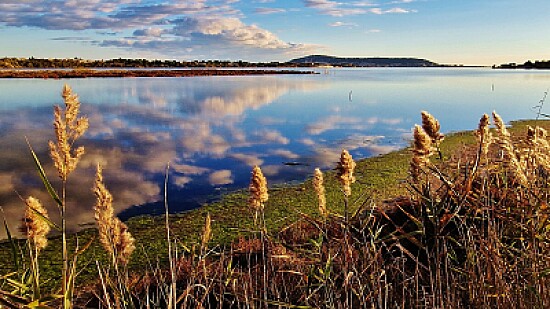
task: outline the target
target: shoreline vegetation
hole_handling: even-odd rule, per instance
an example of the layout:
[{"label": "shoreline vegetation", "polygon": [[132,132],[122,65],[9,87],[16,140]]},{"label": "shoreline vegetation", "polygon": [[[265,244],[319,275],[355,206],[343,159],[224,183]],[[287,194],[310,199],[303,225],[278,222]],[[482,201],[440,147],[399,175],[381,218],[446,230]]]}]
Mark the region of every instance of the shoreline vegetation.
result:
[{"label": "shoreline vegetation", "polygon": [[312,71],[284,70],[266,70],[262,69],[256,70],[250,70],[244,69],[240,70],[222,69],[224,70],[212,69],[189,69],[185,70],[169,69],[149,69],[145,70],[135,69],[128,70],[122,69],[104,69],[100,70],[88,69],[58,69],[54,70],[50,69],[41,69],[37,70],[0,70],[0,78],[36,78],[51,79],[84,78],[106,78],[121,77],[125,78],[142,77],[186,77],[209,76],[231,76],[254,75],[292,74],[317,74]]},{"label": "shoreline vegetation", "polygon": [[537,61],[533,62],[529,60],[521,64],[514,63],[502,64],[498,66],[493,66],[493,69],[524,69],[528,70],[535,69],[547,70],[550,69],[550,60]]},{"label": "shoreline vegetation", "polygon": [[[300,74],[295,71],[283,73],[279,70],[272,72],[271,68],[319,68],[340,67],[344,68],[365,67],[442,67],[459,68],[482,67],[490,67],[494,69],[550,69],[550,60],[527,61],[522,64],[514,63],[487,66],[456,64],[440,64],[426,59],[414,58],[366,57],[338,57],[326,55],[310,55],[286,61],[256,62],[220,60],[174,60],[126,59],[90,60],[78,58],[55,59],[35,58],[13,58],[5,57],[0,59],[0,73],[13,70],[30,69],[34,71],[56,71],[60,69],[82,71],[94,69],[111,70],[113,76],[98,75],[88,77],[135,77],[134,73],[126,73],[126,69],[132,69],[132,71],[139,71],[139,69],[149,69],[157,71],[157,74],[145,73],[147,77],[164,76],[183,76],[181,75],[162,75],[176,73],[158,73],[164,72],[168,69],[205,70],[214,70],[218,68],[230,69],[235,68],[253,68],[257,71],[261,68],[265,68],[265,74]],[[239,70],[241,72],[230,75],[238,75],[261,74],[257,72],[248,72]],[[208,73],[184,73],[184,76],[201,76]],[[15,78],[19,73],[8,73],[15,76],[0,76],[0,78]],[[69,78],[82,77],[77,73],[73,73]],[[53,75],[45,78],[56,78],[55,73],[48,73]],[[19,78],[29,78],[29,76],[23,76]]]},{"label": "shoreline vegetation", "polygon": [[445,66],[424,59],[410,58],[385,58],[381,57],[361,58],[344,58],[322,55],[311,55],[304,57],[298,58],[283,62],[276,61],[266,62],[249,62],[240,60],[236,61],[222,60],[194,60],[190,61],[186,60],[165,60],[131,59],[87,60],[78,58],[70,59],[43,59],[31,57],[32,58],[0,58],[0,69],[71,69],[110,68],[152,68],[156,69],[167,68],[202,68],[206,69],[221,68],[290,68],[325,67],[329,66],[340,67],[440,67]]},{"label": "shoreline vegetation", "polygon": [[[312,178],[298,184],[270,187],[259,166],[253,167],[250,188],[226,195],[218,202],[178,215],[135,217],[123,223],[113,214],[112,203],[117,193],[108,191],[99,166],[94,187],[97,201],[95,208],[98,227],[77,233],[45,238],[44,223],[59,229],[30,197],[26,201],[28,211],[22,228],[28,239],[2,241],[0,258],[0,304],[51,307],[131,308],[150,307],[175,308],[247,308],[251,307],[328,308],[396,307],[411,308],[547,308],[550,304],[550,221],[549,196],[550,146],[547,135],[550,122],[541,120],[515,122],[508,128],[498,114],[493,113],[494,128],[489,128],[490,117],[483,114],[477,130],[441,135],[439,121],[427,112],[422,112],[421,125],[415,126],[413,143],[408,148],[356,162],[344,149],[334,171],[312,171]],[[50,142],[51,155],[63,184],[84,153],[83,147],[73,148],[73,142],[86,131],[88,119],[78,117],[79,102],[67,85],[62,92],[67,109],[55,108],[56,141]],[[65,205],[65,185],[60,196],[51,186],[36,157],[38,170],[47,190],[63,212],[70,211],[70,205]]]}]

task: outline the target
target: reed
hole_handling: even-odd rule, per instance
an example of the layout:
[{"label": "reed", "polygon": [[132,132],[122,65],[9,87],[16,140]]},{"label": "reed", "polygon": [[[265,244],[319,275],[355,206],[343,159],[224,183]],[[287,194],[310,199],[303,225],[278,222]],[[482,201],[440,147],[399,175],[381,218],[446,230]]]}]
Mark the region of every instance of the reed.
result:
[{"label": "reed", "polygon": [[313,186],[318,198],[318,206],[319,212],[322,217],[327,218],[329,213],[328,212],[326,205],[326,200],[325,189],[323,181],[323,174],[319,168],[316,168],[314,172],[313,182]]},{"label": "reed", "polygon": [[118,218],[114,216],[113,202],[113,198],[111,194],[107,189],[103,181],[102,168],[98,164],[96,174],[94,190],[97,199],[94,208],[95,214],[95,218],[98,228],[100,242],[106,251],[112,255],[113,265],[126,265],[128,262],[132,253],[135,249],[135,240],[129,231],[125,223],[121,222]]},{"label": "reed", "polygon": [[50,218],[47,211],[39,200],[31,196],[25,199],[26,207],[21,230],[24,233],[35,250],[36,257],[40,251],[46,247],[48,241],[47,236],[51,229],[50,225],[41,217]]},{"label": "reed", "polygon": [[479,123],[478,128],[475,132],[476,136],[477,136],[478,142],[480,149],[480,155],[485,158],[487,157],[489,149],[493,139],[492,135],[489,130],[490,120],[488,115],[484,114],[480,119]]},{"label": "reed", "polygon": [[411,159],[410,166],[410,173],[411,177],[415,183],[419,182],[424,169],[431,163],[429,158],[432,154],[432,141],[431,137],[427,134],[421,126],[415,125],[413,137],[413,146],[412,151],[413,155]]},{"label": "reed", "polygon": [[127,225],[114,216],[113,201],[113,196],[107,188],[104,183],[101,165],[97,164],[97,168],[93,191],[96,196],[96,203],[94,207],[95,217],[96,223],[98,228],[99,240],[104,249],[110,254],[111,260],[110,265],[114,270],[114,274],[110,273],[109,268],[102,269],[97,261],[99,274],[102,279],[103,291],[106,291],[103,298],[106,304],[110,305],[110,300],[109,291],[112,291],[115,308],[134,308],[133,300],[129,288],[130,287],[128,275],[128,271],[126,267],[135,248],[135,240],[129,231]]},{"label": "reed", "polygon": [[421,113],[422,123],[422,127],[426,134],[431,138],[433,146],[434,145],[439,145],[444,138],[444,135],[440,133],[440,124],[438,120],[432,115],[426,111],[422,111]]},{"label": "reed", "polygon": [[75,142],[85,133],[88,128],[88,119],[85,117],[79,117],[80,109],[80,103],[77,95],[73,93],[70,86],[64,85],[62,93],[62,97],[64,101],[64,109],[56,105],[54,108],[54,129],[56,141],[49,141],[50,155],[58,172],[58,176],[62,180],[61,191],[61,203],[58,203],[60,214],[63,243],[62,254],[63,258],[62,293],[64,297],[63,308],[72,308],[71,301],[74,281],[73,278],[76,274],[74,272],[74,265],[70,265],[67,243],[66,218],[66,190],[68,177],[75,169],[81,157],[85,151],[83,146],[72,149]]},{"label": "reed", "polygon": [[258,215],[263,213],[265,204],[268,200],[269,196],[267,186],[267,182],[259,166],[254,166],[252,172],[251,180],[249,187],[250,196],[248,202],[250,208],[254,213],[254,217],[255,223],[258,219]]},{"label": "reed", "polygon": [[341,153],[340,159],[336,168],[337,170],[337,176],[342,186],[343,192],[345,196],[349,197],[351,194],[351,186],[356,180],[355,176],[353,175],[356,164],[353,159],[351,155],[347,150],[343,149]]},{"label": "reed", "polygon": [[41,251],[46,248],[48,241],[47,236],[52,229],[46,220],[49,220],[49,216],[47,211],[39,200],[31,196],[25,200],[26,206],[25,212],[22,224],[20,228],[27,238],[29,253],[32,287],[32,299],[37,300],[41,298],[40,276],[39,255]]},{"label": "reed", "polygon": [[519,160],[513,144],[511,140],[511,135],[508,131],[501,117],[495,112],[493,112],[493,119],[496,129],[497,135],[496,140],[501,152],[502,161],[504,169],[508,172],[512,179],[522,185],[527,186],[528,184],[528,180],[525,174],[525,172]]}]

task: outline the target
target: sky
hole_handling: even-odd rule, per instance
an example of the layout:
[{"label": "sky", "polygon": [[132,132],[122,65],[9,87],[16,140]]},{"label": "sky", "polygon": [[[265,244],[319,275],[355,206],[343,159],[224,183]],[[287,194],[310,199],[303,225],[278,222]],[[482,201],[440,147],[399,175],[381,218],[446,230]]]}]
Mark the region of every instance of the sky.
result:
[{"label": "sky", "polygon": [[191,60],[205,60],[284,61],[311,54],[324,54],[345,57],[410,57],[421,58],[444,64],[485,65],[550,59],[550,0],[367,0],[342,1],[330,0],[198,0],[0,0],[0,57],[70,58],[97,59],[128,58]]}]

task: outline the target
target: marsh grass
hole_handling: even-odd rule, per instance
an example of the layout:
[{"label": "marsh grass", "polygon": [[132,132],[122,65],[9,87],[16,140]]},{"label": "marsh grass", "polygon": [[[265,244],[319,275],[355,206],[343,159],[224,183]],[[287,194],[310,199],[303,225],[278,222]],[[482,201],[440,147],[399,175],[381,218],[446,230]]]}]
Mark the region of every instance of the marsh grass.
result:
[{"label": "marsh grass", "polygon": [[[41,295],[55,299],[57,287],[66,285],[65,252],[80,252],[72,265],[82,279],[78,293],[68,306],[122,308],[550,308],[549,180],[549,146],[544,126],[550,126],[546,121],[522,122],[508,128],[498,114],[493,114],[495,129],[489,129],[489,116],[483,115],[475,135],[466,131],[443,137],[439,132],[439,122],[427,112],[422,112],[422,126],[415,126],[413,146],[405,150],[355,162],[344,149],[335,171],[312,171],[313,177],[300,185],[268,187],[260,167],[253,168],[249,190],[229,194],[220,201],[181,215],[133,218],[124,225],[107,208],[113,198],[104,186],[100,168],[96,177],[97,209],[103,209],[103,215],[98,215],[99,230],[86,230],[78,234],[50,238],[48,247],[34,252],[15,239],[3,244],[12,244],[14,266],[18,256],[25,263],[35,257],[43,275],[34,277]],[[6,307],[18,301],[35,301],[32,296],[7,289],[15,275],[28,281],[28,272],[6,271],[0,286],[0,300]],[[124,253],[121,235],[132,230],[136,249],[132,258]],[[87,250],[79,249],[78,244],[95,238]],[[68,162],[80,154],[69,152],[69,158]],[[59,257],[61,244],[68,246]],[[240,214],[238,220],[227,214]],[[32,236],[27,244],[33,245]]]}]

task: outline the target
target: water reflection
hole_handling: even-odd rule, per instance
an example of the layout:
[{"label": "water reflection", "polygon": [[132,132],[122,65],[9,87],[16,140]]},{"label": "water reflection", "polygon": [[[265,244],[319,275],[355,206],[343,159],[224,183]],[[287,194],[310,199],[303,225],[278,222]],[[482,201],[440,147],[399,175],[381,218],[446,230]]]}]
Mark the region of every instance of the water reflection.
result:
[{"label": "water reflection", "polygon": [[[196,207],[216,194],[215,187],[243,186],[250,166],[265,162],[260,157],[282,155],[289,157],[290,151],[282,149],[269,153],[254,154],[250,150],[260,145],[286,145],[290,140],[275,129],[264,127],[250,128],[243,124],[247,118],[246,111],[259,109],[272,103],[282,96],[294,91],[308,91],[321,86],[310,81],[288,80],[265,77],[242,81],[234,78],[223,80],[235,85],[219,84],[220,79],[187,80],[185,84],[178,85],[179,80],[144,80],[134,83],[119,83],[120,89],[107,99],[101,91],[97,98],[86,93],[91,89],[99,89],[103,81],[93,81],[80,92],[78,86],[74,88],[81,98],[83,111],[90,119],[90,129],[82,141],[86,148],[86,154],[69,180],[68,195],[68,221],[71,229],[93,221],[92,206],[95,202],[91,191],[95,165],[103,164],[106,183],[115,196],[115,209],[124,217],[142,213],[158,213],[162,210],[158,202],[161,198],[162,181],[167,163],[171,162],[169,201],[173,212]],[[0,155],[0,203],[12,229],[16,229],[16,223],[22,215],[23,205],[18,196],[35,195],[47,204],[54,220],[59,220],[55,206],[49,201],[35,172],[24,138],[28,137],[55,186],[60,187],[45,146],[48,140],[53,138],[52,119],[52,97],[31,106],[22,106],[18,109],[5,108],[0,117],[0,145],[7,145]],[[5,96],[1,101],[6,106],[13,106],[6,101],[11,97]],[[55,95],[62,89],[55,87]]]},{"label": "water reflection", "polygon": [[[87,150],[79,167],[69,179],[68,221],[72,229],[93,221],[92,208],[94,198],[91,190],[96,164],[103,164],[106,184],[114,194],[116,211],[124,218],[143,213],[163,213],[163,184],[166,165],[170,161],[168,194],[170,209],[175,212],[193,208],[230,190],[246,187],[252,166],[259,164],[271,183],[305,179],[315,167],[331,168],[338,159],[342,147],[350,150],[355,157],[366,157],[388,152],[404,146],[410,137],[410,128],[419,121],[419,110],[427,109],[439,119],[444,132],[474,128],[481,114],[496,109],[506,120],[531,117],[529,106],[536,104],[546,89],[550,72],[511,72],[483,70],[370,69],[366,70],[335,70],[331,74],[311,76],[100,79],[68,80],[81,99],[82,110],[90,119],[90,130],[81,140]],[[0,80],[0,171],[0,203],[11,227],[15,229],[24,207],[18,196],[36,195],[48,206],[50,214],[55,218],[58,213],[43,191],[23,137],[27,136],[56,186],[60,186],[46,149],[48,139],[53,139],[52,118],[52,105],[61,102],[60,93],[64,80]],[[349,91],[353,89],[353,101],[349,101]]]}]

